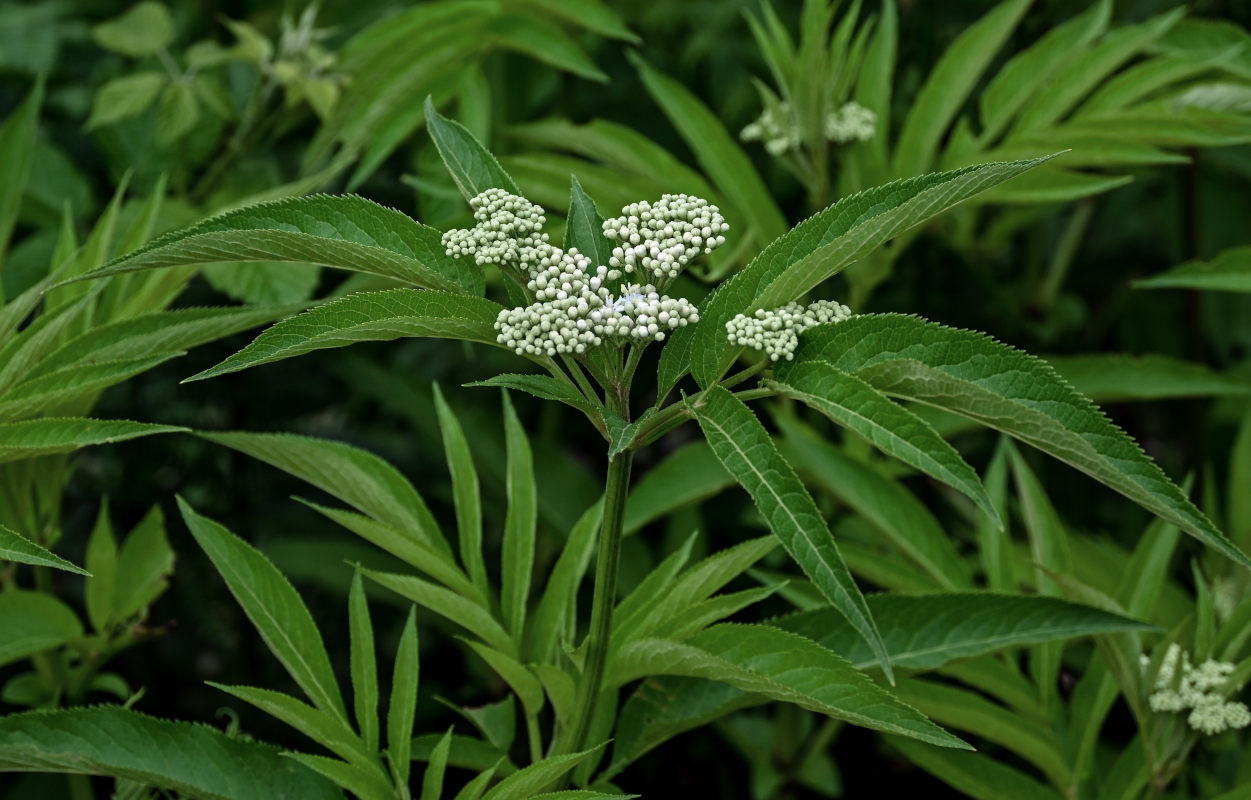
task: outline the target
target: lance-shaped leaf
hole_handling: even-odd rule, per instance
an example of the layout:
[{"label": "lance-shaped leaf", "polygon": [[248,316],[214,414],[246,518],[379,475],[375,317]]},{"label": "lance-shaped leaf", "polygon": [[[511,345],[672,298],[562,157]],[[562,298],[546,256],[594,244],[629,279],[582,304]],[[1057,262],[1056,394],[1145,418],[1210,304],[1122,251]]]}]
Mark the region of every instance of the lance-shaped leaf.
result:
[{"label": "lance-shaped leaf", "polygon": [[0,525],[0,560],[54,568],[90,577],[90,573],[63,559],[7,527]]},{"label": "lance-shaped leaf", "polygon": [[1238,247],[1223,252],[1209,262],[1194,261],[1185,263],[1145,279],[1133,282],[1134,288],[1173,288],[1241,292],[1251,292],[1251,247]]},{"label": "lance-shaped leaf", "polygon": [[[916,317],[901,315],[861,315],[832,326],[820,326],[803,334],[796,361],[820,359],[861,378],[887,394],[942,408],[996,429],[1048,453],[1095,478],[1239,564],[1251,567],[1251,560],[1233,545],[1186,497],[1135,442],[1084,397],[1075,391],[1044,361],[976,332],[954,329]],[[779,367],[779,379],[786,380],[786,365]]]},{"label": "lance-shaped leaf", "polygon": [[485,380],[463,384],[467,387],[496,387],[522,391],[542,399],[553,400],[564,403],[593,417],[599,413],[594,405],[576,388],[567,380],[561,380],[552,376],[532,374],[501,374]]},{"label": "lance-shaped leaf", "polygon": [[1107,353],[1073,356],[1047,357],[1047,361],[1082,394],[1097,402],[1109,402],[1162,399],[1183,397],[1238,396],[1251,395],[1251,380],[1215,371],[1204,365],[1155,354],[1139,356]]},{"label": "lance-shaped leaf", "polygon": [[592,265],[607,265],[611,256],[612,246],[608,239],[604,236],[602,226],[603,221],[593,201],[585,192],[575,175],[571,177],[572,182],[571,197],[565,232],[564,245],[565,249],[575,248],[588,257]]},{"label": "lance-shaped leaf", "polygon": [[967,796],[979,800],[1001,800],[1006,797],[1015,800],[1060,800],[1062,795],[1024,772],[981,754],[943,750],[902,739],[891,739],[890,744],[913,762]]},{"label": "lance-shaped leaf", "polygon": [[883,452],[962,492],[998,524],[1002,523],[975,471],[963,459],[958,452],[927,423],[862,380],[821,361],[811,361],[796,365],[788,371],[786,381],[767,381],[766,385],[784,395],[795,398],[862,436]]},{"label": "lance-shaped leaf", "polygon": [[773,241],[742,270],[726,281],[700,311],[701,320],[692,345],[691,372],[702,387],[711,385],[732,362],[734,352],[729,346],[725,324],[738,314],[779,307],[792,301],[900,233],[934,217],[966,199],[1022,173],[1047,160],[1050,156],[1031,160],[990,163],[893,182],[847,197],[805,220],[789,232]]},{"label": "lance-shaped leaf", "polygon": [[[1150,624],[1096,608],[1049,597],[984,593],[957,593],[951,594],[909,595],[879,594],[868,597],[868,604],[883,633],[892,665],[901,669],[932,670],[954,660],[996,652],[1008,648],[1110,633],[1154,630]],[[876,666],[876,657],[850,625],[831,609],[814,609],[775,619],[768,623],[807,637],[847,659],[860,670]]]},{"label": "lance-shaped leaf", "polygon": [[447,119],[438,113],[431,98],[427,97],[425,103],[425,112],[428,131],[450,174],[465,198],[469,200],[489,188],[503,189],[514,195],[519,195],[520,191],[513,180],[489,151],[460,123]]},{"label": "lance-shaped leaf", "polygon": [[591,755],[599,752],[603,745],[586,751],[549,757],[524,768],[506,777],[483,796],[483,800],[521,800],[532,797],[566,774]]},{"label": "lance-shaped leaf", "polygon": [[59,453],[67,453],[85,446],[124,441],[148,435],[187,431],[183,427],[142,423],[120,420],[100,420],[85,418],[43,418],[27,421],[0,424],[0,463]]},{"label": "lance-shaped leaf", "polygon": [[386,461],[371,453],[341,442],[287,434],[261,434],[242,432],[198,433],[201,437],[232,448],[277,467],[335,496],[366,514],[435,548],[451,562],[451,551],[427,505],[409,481]]},{"label": "lance-shaped leaf", "polygon": [[52,595],[34,591],[15,589],[0,593],[0,666],[66,643],[83,635],[82,624],[75,612]]},{"label": "lance-shaped leaf", "polygon": [[252,343],[218,364],[189,378],[185,382],[205,379],[301,355],[321,349],[337,348],[368,341],[386,341],[410,337],[448,338],[495,344],[494,322],[502,307],[490,300],[442,291],[401,289],[359,293],[325,303],[296,316],[280,321],[259,335]]},{"label": "lance-shaped leaf", "polygon": [[712,449],[724,466],[749,493],[782,544],[822,593],[852,624],[876,651],[887,676],[892,674],[884,644],[863,596],[850,574],[825,521],[815,503],[751,410],[726,389],[717,386],[705,393],[693,409]]},{"label": "lance-shaped leaf", "polygon": [[75,406],[82,400],[95,396],[104,389],[147,371],[182,353],[165,353],[157,356],[116,361],[106,361],[65,368],[33,379],[24,380],[0,395],[0,419],[21,419],[33,417],[42,412],[55,411]]},{"label": "lance-shaped leaf", "polygon": [[343,796],[335,786],[289,758],[284,758],[277,747],[229,736],[211,727],[158,719],[116,707],[93,707],[17,714],[0,717],[0,771],[30,771],[112,776],[175,791],[190,797],[218,800],[254,800],[261,797],[277,800],[334,800]]},{"label": "lance-shaped leaf", "polygon": [[783,702],[787,702],[861,726],[906,736],[940,746],[970,749],[966,743],[942,730],[839,656],[807,638],[771,626],[722,623],[706,629],[682,643],[658,639],[643,639],[625,646],[614,661],[610,680],[617,685],[650,675],[674,675],[718,681]]},{"label": "lance-shaped leaf", "polygon": [[187,527],[226,581],[228,587],[271,651],[318,708],[346,726],[347,719],[342,698],[320,633],[309,611],[294,588],[263,554],[216,522],[198,514],[180,497],[178,503]]},{"label": "lance-shaped leaf", "polygon": [[508,395],[503,392],[506,450],[506,492],[508,503],[501,554],[501,577],[500,596],[501,614],[514,640],[520,642],[523,636],[535,556],[537,513],[537,495],[533,460],[529,440]]},{"label": "lance-shaped leaf", "polygon": [[421,224],[402,213],[357,196],[319,195],[266,202],[228,211],[191,226],[165,234],[144,247],[85,274],[82,278],[95,278],[148,269],[223,262],[310,263],[398,280],[418,287],[481,295],[485,286],[482,271],[472,263],[446,255],[440,231]]}]

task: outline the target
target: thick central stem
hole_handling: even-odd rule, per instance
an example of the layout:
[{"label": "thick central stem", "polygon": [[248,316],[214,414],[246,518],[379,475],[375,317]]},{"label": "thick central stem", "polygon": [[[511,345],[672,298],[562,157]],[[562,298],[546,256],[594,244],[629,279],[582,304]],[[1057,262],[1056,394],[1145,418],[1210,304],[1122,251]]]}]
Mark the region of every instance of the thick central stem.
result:
[{"label": "thick central stem", "polygon": [[605,501],[596,570],[592,608],[591,626],[588,634],[586,659],[579,687],[573,723],[568,741],[570,751],[577,752],[585,747],[593,712],[602,689],[612,624],[612,614],[616,599],[618,566],[620,555],[624,515],[633,456],[632,451],[619,454],[610,461],[607,475]]}]

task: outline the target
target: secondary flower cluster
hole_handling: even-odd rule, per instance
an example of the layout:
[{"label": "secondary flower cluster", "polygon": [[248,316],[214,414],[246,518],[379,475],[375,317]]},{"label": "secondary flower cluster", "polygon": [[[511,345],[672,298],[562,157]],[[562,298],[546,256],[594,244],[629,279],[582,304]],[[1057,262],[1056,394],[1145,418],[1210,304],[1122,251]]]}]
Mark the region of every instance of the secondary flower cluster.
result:
[{"label": "secondary flower cluster", "polygon": [[[1149,697],[1150,708],[1157,712],[1173,712],[1191,709],[1186,722],[1193,728],[1209,735],[1219,733],[1227,729],[1242,728],[1251,724],[1251,712],[1245,704],[1225,700],[1223,692],[1228,688],[1228,682],[1235,665],[1210,659],[1197,667],[1192,665],[1187,654],[1176,644],[1172,644],[1163,659],[1155,683],[1155,690]],[[1141,656],[1144,667],[1150,661],[1146,656]]]},{"label": "secondary flower cluster", "polygon": [[546,220],[539,205],[499,189],[488,189],[471,200],[477,224],[474,228],[448,231],[442,239],[446,252],[454,257],[471,256],[480,264],[494,264],[520,275],[536,302],[500,312],[496,321],[497,341],[521,354],[543,355],[580,354],[609,340],[619,342],[661,341],[668,331],[698,321],[698,311],[688,300],[663,296],[653,284],[623,284],[615,296],[608,288],[622,277],[622,270],[647,269],[661,279],[672,278],[693,258],[722,244],[727,227],[717,208],[700,199],[683,195],[665,195],[657,204],[635,203],[623,209],[623,216],[605,224],[605,235],[623,241],[608,265],[596,264],[574,247],[567,251],[550,244],[540,229]]},{"label": "secondary flower cluster", "polygon": [[[801,144],[801,132],[797,121],[789,103],[782,102],[765,108],[757,119],[742,129],[740,138],[745,141],[762,141],[766,150],[772,155],[779,156],[789,150],[798,149]],[[822,132],[825,138],[838,144],[844,144],[854,141],[865,141],[873,137],[876,127],[876,114],[871,110],[851,100],[835,111],[829,112],[824,119]]]},{"label": "secondary flower cluster", "polygon": [[684,194],[665,194],[654,204],[644,201],[630,204],[623,208],[621,216],[603,222],[603,233],[608,239],[621,243],[611,252],[610,265],[629,273],[638,269],[648,271],[659,281],[673,279],[693,259],[724,244],[724,233],[730,229],[717,207],[702,199]]},{"label": "secondary flower cluster", "polygon": [[798,335],[816,325],[841,321],[850,317],[852,313],[848,307],[832,301],[818,301],[806,306],[793,302],[774,310],[757,310],[751,317],[740,313],[726,324],[730,344],[764,351],[774,362],[783,359],[791,360],[798,343]]}]

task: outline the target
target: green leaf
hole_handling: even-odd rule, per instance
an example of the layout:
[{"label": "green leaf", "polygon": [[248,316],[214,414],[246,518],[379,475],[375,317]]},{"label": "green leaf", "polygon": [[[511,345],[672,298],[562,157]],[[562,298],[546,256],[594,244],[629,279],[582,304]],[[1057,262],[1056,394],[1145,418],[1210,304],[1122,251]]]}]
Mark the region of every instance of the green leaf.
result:
[{"label": "green leaf", "polygon": [[769,245],[741,271],[728,279],[702,309],[693,344],[692,373],[701,386],[710,386],[734,360],[725,326],[736,314],[776,308],[794,300],[898,234],[940,214],[960,202],[1043,163],[1048,157],[1031,160],[985,164],[893,182],[847,197],[811,217]]},{"label": "green leaf", "polygon": [[112,613],[117,620],[126,620],[136,615],[145,616],[148,606],[165,591],[174,568],[174,554],[167,539],[163,513],[159,506],[154,506],[126,537],[118,554]]},{"label": "green leaf", "polygon": [[784,450],[806,474],[811,474],[815,483],[844,502],[879,531],[900,551],[946,589],[971,588],[971,577],[954,544],[929,510],[905,487],[882,476],[863,464],[856,462],[809,428],[783,415],[776,415],[779,426],[786,434]]},{"label": "green leaf", "polygon": [[158,719],[116,707],[94,707],[51,711],[37,711],[0,717],[0,771],[31,771],[110,776],[127,779],[196,797],[217,800],[255,800],[260,797],[276,800],[334,800],[342,795],[333,785],[281,754],[277,747],[229,736],[211,727]]},{"label": "green leaf", "polygon": [[[70,608],[50,594],[18,589],[11,589],[0,593],[0,665],[4,665],[64,644],[83,635],[83,629],[78,617]],[[5,759],[0,753],[0,764]]]},{"label": "green leaf", "polygon": [[520,642],[523,636],[535,554],[537,515],[537,492],[534,477],[534,465],[528,438],[506,392],[503,396],[507,458],[506,492],[508,503],[501,555],[501,579],[500,598],[502,615],[514,640]]},{"label": "green leaf", "polygon": [[27,375],[25,381],[62,369],[95,363],[177,353],[287,315],[300,309],[295,304],[260,307],[237,306],[213,308],[187,308],[144,314],[94,328],[66,342],[40,361]]},{"label": "green leaf", "polygon": [[484,32],[486,40],[493,45],[521,53],[556,68],[593,81],[608,83],[608,76],[599,69],[586,51],[559,26],[549,21],[545,16],[529,13],[511,14],[505,11],[489,21]]},{"label": "green leaf", "polygon": [[766,385],[778,392],[803,402],[838,423],[861,435],[881,451],[962,492],[998,524],[1002,523],[975,471],[963,459],[929,424],[855,376],[840,371],[827,363],[812,361],[788,369],[787,381],[765,381]]},{"label": "green leaf", "polygon": [[567,617],[575,616],[573,610],[579,585],[589,565],[602,519],[603,503],[600,499],[582,515],[571,531],[550,573],[541,598],[527,629],[526,653],[528,662],[548,663],[554,651],[561,631],[565,627]]},{"label": "green leaf", "polygon": [[450,550],[425,502],[407,479],[386,461],[368,452],[340,442],[288,434],[264,434],[240,432],[196,433],[200,437],[231,448],[263,461],[306,481],[379,521],[401,531],[442,555],[450,562]]},{"label": "green leaf", "polygon": [[435,108],[431,98],[427,97],[424,105],[428,130],[449,172],[466,200],[470,200],[488,188],[498,188],[519,196],[520,191],[515,183],[486,148],[463,126],[440,115]]},{"label": "green leaf", "polygon": [[457,417],[445,400],[436,382],[433,386],[433,396],[444,446],[445,455],[451,475],[460,557],[473,584],[484,598],[490,597],[490,587],[482,551],[482,512],[478,473],[474,465],[470,447]]},{"label": "green leaf", "polygon": [[1204,365],[1154,354],[1139,356],[1115,354],[1093,354],[1089,355],[1046,357],[1047,362],[1067,381],[1082,394],[1097,402],[1117,402],[1185,397],[1244,396],[1251,394],[1251,381],[1216,372]]},{"label": "green leaf", "polygon": [[145,436],[163,433],[184,432],[187,428],[118,420],[101,420],[82,418],[43,418],[34,420],[0,424],[0,463],[60,453],[67,453],[87,446],[124,441]]},{"label": "green leaf", "polygon": [[320,267],[310,264],[275,262],[258,262],[230,263],[205,264],[200,273],[214,289],[239,302],[253,304],[290,303],[303,303],[312,298],[321,282],[322,272]]},{"label": "green leaf", "polygon": [[574,174],[571,178],[572,183],[571,196],[563,246],[567,250],[575,248],[595,265],[606,265],[610,263],[612,245],[604,235],[602,225],[603,221],[592,199],[586,194],[578,180]]},{"label": "green leaf", "polygon": [[373,753],[378,750],[380,737],[378,715],[379,690],[373,628],[360,572],[356,571],[353,575],[349,596],[349,632],[350,668],[353,691],[355,717],[366,750]]},{"label": "green leaf", "polygon": [[889,744],[919,766],[968,796],[977,800],[1000,800],[1011,797],[1015,800],[1061,800],[1060,794],[1021,771],[979,753],[970,753],[939,749],[923,744],[893,737]]},{"label": "green leaf", "polygon": [[432,752],[428,765],[423,775],[420,800],[440,800],[441,796],[448,757],[452,741],[452,730],[449,728]]},{"label": "green leaf", "polygon": [[560,380],[552,376],[532,374],[501,374],[488,379],[464,384],[467,387],[496,387],[522,391],[542,399],[553,400],[564,403],[592,417],[596,416],[598,412],[585,396],[566,380]]},{"label": "green leaf", "polygon": [[199,102],[192,86],[180,81],[167,85],[158,104],[155,126],[155,140],[158,145],[170,146],[189,134],[195,127],[200,118]]},{"label": "green leaf", "polygon": [[818,508],[751,410],[724,388],[716,387],[705,392],[693,410],[710,446],[724,466],[747,490],[785,548],[823,594],[852,624],[873,647],[888,678],[892,673],[885,647],[862,594],[856,585]]},{"label": "green leaf", "polygon": [[633,43],[637,43],[642,40],[629,30],[617,12],[598,0],[519,0],[515,5],[531,8],[542,13],[558,17],[595,33]]},{"label": "green leaf", "polygon": [[1150,277],[1132,282],[1133,287],[1150,289],[1173,288],[1238,292],[1251,292],[1251,247],[1237,247],[1225,251],[1209,262],[1193,261],[1185,263]]},{"label": "green leaf", "polygon": [[804,637],[769,626],[723,623],[704,630],[683,643],[648,638],[625,646],[613,664],[612,681],[617,685],[649,675],[678,675],[725,682],[741,690],[758,693],[864,727],[907,736],[941,746],[970,749],[965,743],[937,727],[839,656]]},{"label": "green leaf", "polygon": [[538,678],[529,669],[514,658],[483,644],[468,640],[464,640],[504,681],[512,690],[520,700],[527,716],[538,716],[544,704],[544,689]]},{"label": "green leaf", "polygon": [[415,221],[400,212],[357,196],[316,195],[269,201],[224,212],[189,227],[168,233],[140,248],[74,280],[103,277],[142,270],[222,262],[282,262],[319,265],[389,278],[420,287],[481,296],[485,282],[480,269],[464,260],[447,256],[438,231]]},{"label": "green leaf", "polygon": [[0,162],[0,267],[3,266],[10,239],[21,207],[31,171],[36,141],[40,110],[44,95],[44,82],[41,78],[19,106],[0,126],[0,153],[4,154]]},{"label": "green leaf", "polygon": [[116,594],[118,550],[108,512],[107,497],[102,499],[94,525],[87,541],[86,564],[93,577],[87,581],[85,588],[85,599],[88,618],[96,632],[105,633],[114,619],[113,606]]},{"label": "green leaf", "polygon": [[964,31],[946,50],[935,66],[929,71],[926,81],[911,104],[896,146],[893,170],[897,177],[908,178],[925,172],[932,166],[940,139],[964,104],[969,94],[994,56],[1011,34],[1032,0],[1009,0],[998,4],[987,14]]},{"label": "green leaf", "polygon": [[705,442],[695,442],[682,447],[655,466],[634,483],[627,501],[624,526],[625,534],[634,533],[649,523],[662,518],[680,508],[713,496],[735,483],[735,478],[728,473],[710,447]]},{"label": "green leaf", "polygon": [[396,655],[387,718],[387,751],[393,778],[397,786],[406,786],[411,768],[410,750],[416,711],[419,669],[418,638],[415,607],[410,607]]},{"label": "green leaf", "polygon": [[787,230],[786,220],[748,157],[732,138],[716,115],[701,101],[681,84],[653,67],[631,50],[629,55],[649,93],[688,145],[705,171],[725,197],[741,214],[741,220],[730,220],[731,226],[742,225],[745,231],[749,224],[759,245],[770,243]]},{"label": "green leaf", "polygon": [[342,699],[318,628],[297,592],[264,555],[219,524],[197,513],[180,497],[178,501],[183,518],[192,534],[226,581],[228,587],[269,648],[316,707],[345,725],[347,720]]},{"label": "green leaf", "polygon": [[[1127,435],[1107,419],[1096,407],[1066,384],[1046,362],[975,332],[950,328],[908,315],[861,315],[832,326],[823,326],[805,333],[796,356],[797,360],[822,359],[863,379],[887,394],[939,407],[1001,431],[1054,456],[1107,485],[1236,562],[1251,567],[1251,561],[1204,516]],[[778,376],[785,381],[785,367],[781,367]]]},{"label": "green leaf", "polygon": [[294,752],[284,752],[283,755],[296,761],[328,779],[363,800],[391,800],[394,796],[394,789],[390,782],[376,773],[334,758]]},{"label": "green leaf", "polygon": [[[1092,607],[1044,596],[970,592],[962,593],[914,595],[878,594],[867,597],[868,605],[880,627],[893,666],[909,670],[934,670],[952,661],[1030,645],[1119,632],[1155,630],[1150,624]],[[868,669],[876,665],[875,655],[851,626],[832,609],[822,608],[777,618],[768,623],[804,636],[847,659],[856,669]]]},{"label": "green leaf", "polygon": [[494,322],[502,307],[489,300],[433,290],[400,289],[353,294],[327,302],[296,316],[280,321],[262,333],[247,347],[216,365],[189,378],[185,382],[200,380],[329,348],[342,347],[364,341],[386,341],[411,337],[431,337],[457,339],[495,344]]},{"label": "green leaf", "polygon": [[169,353],[152,357],[118,361],[105,361],[67,368],[32,379],[25,379],[3,393],[0,402],[0,419],[14,420],[36,416],[41,412],[52,412],[75,407],[84,397],[93,399],[104,389],[151,369],[181,353]]},{"label": "green leaf", "polygon": [[522,800],[528,798],[541,791],[576,767],[579,763],[602,750],[603,745],[590,750],[546,758],[516,772],[502,780],[483,796],[483,800]]},{"label": "green leaf", "polygon": [[416,577],[364,569],[363,574],[383,586],[463,627],[497,649],[509,655],[515,655],[515,647],[509,634],[487,610],[477,603],[459,595]]},{"label": "green leaf", "polygon": [[52,568],[91,577],[91,573],[56,555],[7,527],[0,525],[0,560]]},{"label": "green leaf", "polygon": [[208,682],[211,686],[246,702],[297,730],[354,765],[366,770],[382,772],[373,753],[365,749],[361,741],[344,722],[289,695],[266,689],[244,686],[232,686]]},{"label": "green leaf", "polygon": [[173,21],[164,5],[152,0],[146,0],[133,6],[122,15],[93,27],[92,35],[96,42],[107,49],[132,57],[150,56],[173,42],[174,34]]}]

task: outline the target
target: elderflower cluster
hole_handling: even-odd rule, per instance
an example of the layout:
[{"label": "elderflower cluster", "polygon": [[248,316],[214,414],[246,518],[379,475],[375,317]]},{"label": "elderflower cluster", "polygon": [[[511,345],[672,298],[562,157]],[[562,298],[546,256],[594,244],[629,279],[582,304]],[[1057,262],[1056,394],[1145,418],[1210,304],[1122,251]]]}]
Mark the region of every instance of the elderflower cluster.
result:
[{"label": "elderflower cluster", "polygon": [[850,317],[852,313],[848,307],[832,301],[818,301],[806,306],[794,301],[781,308],[770,310],[758,310],[751,316],[740,314],[725,324],[730,344],[764,351],[773,361],[792,360],[798,341],[799,334],[817,325],[841,321]]},{"label": "elderflower cluster", "polygon": [[[1192,728],[1211,736],[1228,729],[1241,728],[1251,725],[1251,712],[1245,704],[1225,700],[1224,695],[1235,664],[1209,659],[1197,667],[1192,665],[1187,654],[1176,644],[1172,644],[1163,659],[1155,683],[1155,691],[1149,696],[1149,706],[1155,712],[1174,712],[1192,709],[1186,720]],[[1149,663],[1149,659],[1143,655],[1140,660],[1144,667]]]},{"label": "elderflower cluster", "polygon": [[875,132],[877,117],[873,111],[851,100],[836,111],[829,113],[826,118],[823,131],[826,138],[838,144],[844,144],[854,141],[866,141],[872,138]]},{"label": "elderflower cluster", "polygon": [[556,249],[548,243],[548,235],[541,231],[546,220],[541,207],[499,188],[490,188],[475,196],[470,202],[477,223],[473,228],[448,230],[442,237],[442,243],[447,253],[455,258],[471,255],[479,265],[492,264],[513,269],[523,274],[532,274],[543,266],[543,262],[556,257]]},{"label": "elderflower cluster", "polygon": [[[740,138],[745,141],[762,141],[767,152],[776,157],[800,147],[802,139],[799,125],[789,103],[781,102],[765,108],[757,119],[742,129]],[[822,132],[826,139],[841,145],[856,141],[866,141],[875,135],[877,118],[873,111],[853,101],[849,101],[835,111],[828,112],[823,122]]]},{"label": "elderflower cluster", "polygon": [[629,204],[623,208],[621,216],[603,221],[603,233],[608,239],[620,243],[612,251],[609,264],[628,273],[638,270],[650,272],[658,281],[673,279],[694,258],[708,253],[725,242],[724,234],[729,228],[718,208],[702,199],[684,194],[665,194],[655,204],[644,201]]}]

